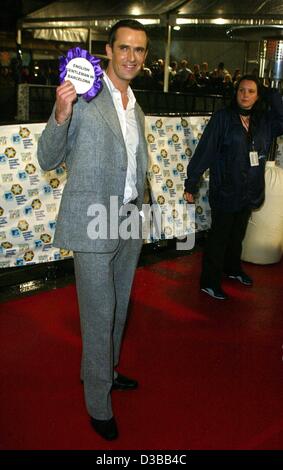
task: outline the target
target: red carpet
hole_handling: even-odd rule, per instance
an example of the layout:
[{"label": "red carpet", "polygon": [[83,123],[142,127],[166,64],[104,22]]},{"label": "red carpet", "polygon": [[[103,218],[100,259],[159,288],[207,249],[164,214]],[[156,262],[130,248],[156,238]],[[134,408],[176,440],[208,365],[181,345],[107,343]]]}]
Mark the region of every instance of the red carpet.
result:
[{"label": "red carpet", "polygon": [[246,288],[233,281],[226,281],[223,286],[231,297],[227,302],[216,301],[199,292],[198,281],[200,266],[200,254],[196,254],[158,263],[138,269],[132,294],[131,313],[122,353],[120,368],[121,372],[138,379],[141,387],[134,392],[113,392],[113,404],[121,437],[111,444],[101,440],[91,429],[83,400],[83,389],[79,379],[80,351],[81,346],[77,303],[74,285],[4,303],[0,307],[1,357],[0,361],[1,379],[0,449],[193,449],[283,449],[283,443],[283,348],[283,263],[269,266],[246,265],[247,271],[254,279],[256,287]]}]

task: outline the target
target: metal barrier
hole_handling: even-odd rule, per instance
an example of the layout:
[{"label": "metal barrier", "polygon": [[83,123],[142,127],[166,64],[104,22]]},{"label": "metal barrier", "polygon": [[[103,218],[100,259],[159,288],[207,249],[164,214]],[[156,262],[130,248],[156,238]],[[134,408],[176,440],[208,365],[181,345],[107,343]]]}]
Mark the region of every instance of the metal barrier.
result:
[{"label": "metal barrier", "polygon": [[13,122],[15,118],[17,105],[17,100],[16,87],[14,86],[1,86],[0,89],[0,122],[3,123]]},{"label": "metal barrier", "polygon": [[134,90],[135,95],[137,100],[145,114],[195,114],[204,114],[211,113],[225,106],[230,100],[230,98],[226,98],[221,95],[211,95],[196,93],[190,93],[171,92],[165,93],[162,91]]},{"label": "metal barrier", "polygon": [[[224,107],[230,100],[230,98],[214,94],[188,93],[171,92],[165,93],[161,91],[134,90],[137,101],[139,103],[145,114],[160,114],[164,115],[173,114],[203,114],[212,113],[218,109]],[[24,122],[31,122],[47,120],[52,110],[55,99],[56,86],[50,86],[22,84],[18,86],[18,107],[17,120]]]}]

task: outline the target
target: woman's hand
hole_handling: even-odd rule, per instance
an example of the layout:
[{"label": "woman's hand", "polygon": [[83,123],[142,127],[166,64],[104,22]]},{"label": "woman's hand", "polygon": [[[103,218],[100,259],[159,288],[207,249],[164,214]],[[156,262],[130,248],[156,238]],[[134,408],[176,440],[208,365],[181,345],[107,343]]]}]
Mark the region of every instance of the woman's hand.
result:
[{"label": "woman's hand", "polygon": [[184,199],[189,203],[194,203],[195,201],[193,194],[190,193],[185,191],[184,194]]}]

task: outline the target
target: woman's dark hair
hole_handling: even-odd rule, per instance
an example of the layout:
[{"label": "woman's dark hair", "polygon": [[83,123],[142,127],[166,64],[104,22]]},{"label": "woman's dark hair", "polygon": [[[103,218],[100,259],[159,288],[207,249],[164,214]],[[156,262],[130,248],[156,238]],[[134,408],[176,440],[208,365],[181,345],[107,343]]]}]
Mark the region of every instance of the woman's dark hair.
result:
[{"label": "woman's dark hair", "polygon": [[258,78],[254,75],[250,74],[248,74],[241,76],[241,77],[235,86],[235,92],[237,95],[237,92],[242,81],[245,80],[253,81],[256,84],[257,88],[257,92],[259,97],[261,97],[261,84]]},{"label": "woman's dark hair", "polygon": [[255,116],[256,120],[261,114],[265,108],[265,104],[262,99],[263,89],[262,91],[262,86],[258,78],[254,75],[250,74],[246,74],[241,77],[235,86],[235,90],[233,99],[231,103],[231,107],[234,109],[239,109],[237,101],[237,93],[239,88],[242,81],[247,80],[252,81],[256,84],[257,88],[258,99],[253,106],[251,114]]},{"label": "woman's dark hair", "polygon": [[111,28],[108,35],[108,43],[113,49],[113,45],[116,39],[116,33],[118,29],[123,27],[132,29],[142,31],[146,34],[147,40],[146,50],[148,49],[149,43],[149,38],[148,38],[146,30],[143,24],[136,20],[132,19],[123,19],[114,24]]},{"label": "woman's dark hair", "polygon": [[251,122],[249,134],[253,134],[256,127],[262,115],[266,108],[266,102],[262,99],[263,91],[262,86],[258,78],[254,75],[250,74],[246,74],[241,77],[237,83],[235,87],[235,93],[231,105],[232,109],[239,111],[240,109],[237,100],[237,93],[240,85],[243,80],[247,80],[252,81],[256,84],[257,88],[258,99],[253,106],[250,112]]}]

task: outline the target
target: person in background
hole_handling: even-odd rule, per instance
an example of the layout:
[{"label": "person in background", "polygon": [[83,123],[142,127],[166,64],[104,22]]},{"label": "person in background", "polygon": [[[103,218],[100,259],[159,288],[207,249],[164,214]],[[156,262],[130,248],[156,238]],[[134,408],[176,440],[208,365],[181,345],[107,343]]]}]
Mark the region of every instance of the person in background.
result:
[{"label": "person in background", "polygon": [[218,77],[222,79],[223,80],[226,74],[229,74],[229,72],[225,67],[224,62],[220,62],[218,65],[217,69],[217,73]]},{"label": "person in background", "polygon": [[[232,79],[233,85],[235,86],[240,79],[242,75],[240,69],[238,68],[236,68],[233,74]],[[255,76],[258,76],[254,73],[250,74]]]},{"label": "person in background", "polygon": [[226,74],[223,80],[222,89],[222,93],[224,96],[225,97],[232,97],[232,96],[234,92],[234,86],[232,80],[232,78],[230,74]]},{"label": "person in background", "polygon": [[199,82],[201,75],[200,65],[198,64],[194,64],[193,68],[193,72],[194,78],[197,82]]},{"label": "person in background", "polygon": [[184,91],[185,90],[187,81],[188,81],[193,74],[193,73],[188,67],[188,62],[186,59],[182,59],[180,63],[180,68],[177,72],[176,77],[178,80],[179,85],[180,83],[180,91]]},{"label": "person in background", "polygon": [[208,79],[210,75],[209,71],[208,62],[202,62],[201,67],[201,76],[204,77],[208,77]]},{"label": "person in background", "polygon": [[11,69],[7,66],[0,66],[0,86],[5,86],[5,87],[9,86],[13,86],[15,85],[15,81],[14,81],[12,76]]},{"label": "person in background", "polygon": [[163,90],[164,82],[164,71],[165,67],[164,60],[160,58],[155,62],[153,69],[152,70],[152,77],[155,82],[155,89],[159,90]]},{"label": "person in background", "polygon": [[243,270],[241,264],[242,243],[251,211],[260,207],[264,200],[265,186],[264,173],[267,156],[273,139],[283,133],[283,112],[282,97],[276,89],[261,89],[258,79],[251,75],[246,75],[241,78],[236,87],[235,96],[231,105],[214,113],[205,129],[187,169],[187,175],[184,197],[188,203],[193,203],[201,175],[209,168],[209,200],[211,208],[211,226],[204,251],[200,284],[201,291],[216,299],[224,300],[228,297],[221,287],[221,282],[223,274],[245,286],[252,286],[253,281]]},{"label": "person in background", "polygon": [[177,73],[178,64],[177,61],[171,61],[170,64],[170,78],[172,81]]},{"label": "person in background", "polygon": [[169,91],[172,91],[172,86],[174,83],[175,78],[177,73],[178,64],[177,61],[172,61],[170,62],[169,77]]},{"label": "person in background", "polygon": [[151,90],[155,89],[155,81],[152,76],[152,72],[151,72],[150,68],[143,66],[140,72],[131,82],[131,86],[133,89],[140,90]]},{"label": "person in background", "polygon": [[[43,170],[50,170],[65,162],[69,174],[61,202],[54,241],[55,246],[73,250],[76,282],[81,321],[82,347],[81,380],[84,384],[85,400],[92,427],[104,439],[110,440],[118,438],[118,429],[112,408],[111,390],[132,390],[137,388],[138,382],[123,375],[117,371],[131,288],[142,244],[140,211],[143,202],[147,161],[147,146],[144,133],[144,114],[135,99],[129,83],[140,71],[147,55],[148,39],[144,26],[136,20],[121,20],[110,29],[106,51],[109,62],[103,77],[103,87],[99,94],[89,102],[78,96],[71,81],[64,82],[57,88],[55,108],[38,142],[38,160]],[[107,233],[99,235],[90,227],[92,207],[103,207],[106,212]],[[136,216],[131,227],[136,236],[122,237],[119,227],[130,211],[135,211]],[[115,215],[111,210],[111,202],[113,198],[118,207]]]},{"label": "person in background", "polygon": [[208,68],[208,64],[207,62],[203,62],[201,65],[200,71],[200,75],[198,79],[198,84],[203,92],[209,92],[209,87],[211,79],[210,74]]}]

